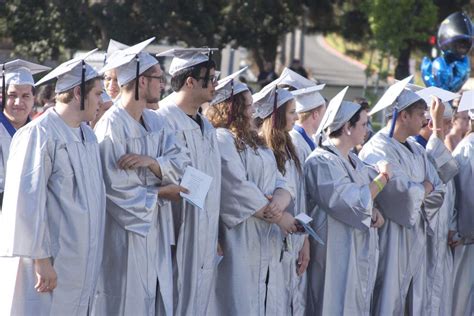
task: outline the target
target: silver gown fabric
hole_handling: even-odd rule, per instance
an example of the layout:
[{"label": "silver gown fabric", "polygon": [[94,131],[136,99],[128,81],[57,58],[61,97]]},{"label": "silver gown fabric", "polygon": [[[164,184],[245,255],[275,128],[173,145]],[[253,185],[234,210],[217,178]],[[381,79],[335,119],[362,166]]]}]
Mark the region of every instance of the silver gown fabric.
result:
[{"label": "silver gown fabric", "polygon": [[[189,159],[185,151],[178,146],[173,133],[168,126],[155,112],[145,109],[142,115],[143,125],[133,119],[120,104],[116,103],[97,123],[95,130],[99,143],[103,170],[107,193],[107,209],[104,257],[93,308],[93,315],[151,315],[157,314],[173,315],[173,280],[171,246],[174,242],[174,236],[171,209],[168,202],[159,200],[158,195],[159,186],[179,182]],[[123,155],[132,153],[155,158],[160,165],[162,176],[161,180],[147,168],[140,168],[133,170],[125,170],[117,168],[117,162]]]},{"label": "silver gown fabric", "polygon": [[205,117],[199,114],[203,125],[203,131],[197,123],[174,104],[170,104],[159,108],[157,112],[160,117],[167,121],[176,132],[178,142],[187,148],[189,152],[192,166],[213,178],[210,189],[205,201],[204,209],[199,209],[187,202],[173,203],[173,211],[177,240],[175,260],[176,264],[175,287],[175,315],[206,315],[211,293],[214,286],[216,271],[220,258],[217,254],[217,246],[221,183],[221,160],[215,130]]},{"label": "silver gown fabric", "polygon": [[269,203],[265,195],[272,195],[277,188],[287,189],[287,184],[277,168],[275,157],[270,149],[260,147],[256,151],[248,147],[244,151],[238,152],[235,143],[234,137],[230,131],[226,129],[218,128],[217,133],[222,165],[222,191],[220,221],[220,238],[224,253],[224,257],[218,268],[217,279],[215,291],[216,296],[212,303],[214,315],[287,315],[288,305],[282,310],[279,305],[282,300],[287,303],[286,296],[282,297],[280,291],[285,281],[284,276],[281,272],[282,236],[279,227],[253,216],[255,212]]},{"label": "silver gown fabric", "polygon": [[377,268],[378,256],[377,232],[375,228],[370,227],[373,205],[369,185],[371,180],[369,176],[369,168],[361,162],[355,154],[350,153],[350,158],[355,167],[350,164],[330,142],[326,140],[323,144],[331,151],[326,150],[321,147],[316,148],[307,159],[304,168],[308,214],[313,218],[312,227],[322,238],[326,245],[321,245],[310,238],[311,250],[311,258],[308,270],[308,290],[307,315],[369,315],[372,292],[374,287]]},{"label": "silver gown fabric", "polygon": [[[99,148],[93,131],[83,122],[80,127],[81,138],[67,125],[54,110],[50,109],[39,118],[20,129],[13,138],[9,157],[3,208],[1,237],[2,249],[1,254],[20,257],[16,265],[17,276],[15,282],[12,306],[1,306],[13,315],[87,315],[93,297],[101,262],[104,233],[105,201],[105,191],[100,161]],[[57,274],[57,286],[51,293],[38,293],[34,288],[36,281],[32,259],[45,258],[52,257],[54,268]],[[1,273],[11,273],[2,268]]]},{"label": "silver gown fabric", "polygon": [[[445,188],[434,167],[429,161],[425,149],[420,145],[410,139],[406,140],[407,146],[388,136],[388,128],[384,128],[372,137],[364,146],[359,155],[363,161],[375,166],[379,160],[388,161],[392,166],[394,174],[384,189],[376,198],[376,202],[385,219],[385,223],[379,230],[379,247],[380,251],[377,278],[374,292],[373,311],[374,315],[402,315],[407,307],[409,315],[421,315],[426,301],[426,231],[433,232],[428,222],[436,213],[443,203]],[[434,189],[425,199],[425,192],[423,184],[424,179],[433,184]]]},{"label": "silver gown fabric", "polygon": [[461,172],[455,177],[456,193],[456,200],[455,205],[458,216],[457,224],[459,233],[465,238],[465,244],[456,247],[454,251],[454,275],[453,306],[452,315],[457,316],[465,316],[474,315],[474,239],[471,233],[472,232],[474,213],[474,196],[473,192],[474,182],[474,133],[470,133],[460,142],[454,151],[453,154],[460,167]]},{"label": "silver gown fabric", "polygon": [[302,165],[303,165],[306,159],[311,153],[312,152],[311,148],[301,134],[297,131],[293,129],[289,133],[293,142],[294,145],[297,151],[298,156],[300,159]]},{"label": "silver gown fabric", "polygon": [[0,123],[0,193],[4,192],[5,183],[6,167],[9,154],[9,149],[11,142],[12,138],[3,124]]},{"label": "silver gown fabric", "polygon": [[434,235],[427,235],[427,296],[425,311],[426,315],[437,315],[442,316],[450,314],[452,306],[453,276],[453,256],[448,242],[448,233],[453,217],[455,194],[454,182],[452,180],[459,170],[458,165],[451,153],[440,139],[433,135],[429,139],[426,149],[429,159],[435,167],[441,180],[446,184],[446,194],[442,205],[440,209],[430,221],[430,225],[433,229]]},{"label": "silver gown fabric", "polygon": [[[282,299],[280,306],[280,310],[288,309],[287,315],[304,315],[306,306],[306,295],[307,277],[305,272],[302,276],[297,276],[297,264],[299,253],[303,246],[306,235],[300,234],[293,234],[286,237],[289,244],[288,255],[285,255],[281,261],[282,265],[282,272],[285,277],[285,284],[280,289],[282,292],[281,297],[287,297],[288,302]],[[286,172],[284,176],[292,199],[287,211],[295,216],[301,213],[306,213],[306,205],[303,170],[298,171],[297,167],[293,160],[287,160],[285,164]]]}]

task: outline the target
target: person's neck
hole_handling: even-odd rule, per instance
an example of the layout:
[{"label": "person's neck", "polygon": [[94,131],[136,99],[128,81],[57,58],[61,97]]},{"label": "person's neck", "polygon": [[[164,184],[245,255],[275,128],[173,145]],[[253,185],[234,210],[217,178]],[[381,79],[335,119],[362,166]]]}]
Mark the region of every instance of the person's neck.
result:
[{"label": "person's neck", "polygon": [[83,121],[82,118],[83,116],[82,111],[80,111],[78,104],[77,106],[70,104],[63,103],[57,102],[55,106],[54,110],[69,127],[75,128],[79,127],[81,122]]},{"label": "person's neck", "polygon": [[452,134],[451,132],[450,134],[454,135],[459,138],[462,138],[464,136],[462,130],[457,128],[453,128],[452,130]]},{"label": "person's neck", "polygon": [[425,141],[428,141],[430,138],[432,133],[431,130],[428,131],[424,129],[422,129],[419,134]]},{"label": "person's neck", "polygon": [[303,122],[297,121],[297,123],[296,124],[302,127],[307,135],[310,137],[314,134],[315,134],[316,130],[311,123],[307,120]]},{"label": "person's neck", "polygon": [[338,137],[340,138],[331,138],[330,140],[333,144],[339,151],[342,155],[342,156],[348,160],[349,160],[349,154],[350,150],[355,146],[347,140],[346,139],[342,139],[342,137]]},{"label": "person's neck", "polygon": [[16,130],[17,130],[25,125],[28,120],[28,118],[25,120],[21,122],[15,120],[14,118],[9,116],[6,112],[3,112],[3,113],[7,119],[12,125]]},{"label": "person's neck", "polygon": [[183,91],[181,91],[177,93],[175,100],[177,106],[184,112],[188,115],[190,115],[195,118],[198,112],[199,108],[203,102],[199,102],[201,101],[195,99],[191,94]]},{"label": "person's neck", "polygon": [[[399,142],[402,143],[406,142],[407,139],[410,135],[402,128],[397,124],[396,124],[394,129],[393,138]],[[387,124],[387,128],[390,132],[391,124],[391,119]]]},{"label": "person's neck", "polygon": [[135,92],[131,93],[122,93],[121,96],[120,102],[122,106],[131,117],[138,122],[140,122],[143,112],[146,107],[146,102],[143,97],[140,97],[139,100],[135,100],[134,93]]}]

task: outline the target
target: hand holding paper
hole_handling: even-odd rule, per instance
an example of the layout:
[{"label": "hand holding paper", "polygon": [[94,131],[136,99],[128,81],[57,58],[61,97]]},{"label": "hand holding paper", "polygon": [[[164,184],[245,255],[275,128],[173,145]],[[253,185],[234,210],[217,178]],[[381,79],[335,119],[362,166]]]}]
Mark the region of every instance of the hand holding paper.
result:
[{"label": "hand holding paper", "polygon": [[323,241],[317,234],[309,224],[313,219],[304,213],[299,213],[295,218],[300,225],[304,228],[305,232],[309,234],[312,237],[319,243],[322,245],[324,245]]},{"label": "hand holding paper", "polygon": [[184,199],[198,208],[203,209],[206,197],[210,188],[212,181],[212,177],[211,177],[195,168],[188,166],[186,169],[183,177],[180,184],[183,187],[188,189],[189,193],[185,193],[181,192],[180,194]]}]

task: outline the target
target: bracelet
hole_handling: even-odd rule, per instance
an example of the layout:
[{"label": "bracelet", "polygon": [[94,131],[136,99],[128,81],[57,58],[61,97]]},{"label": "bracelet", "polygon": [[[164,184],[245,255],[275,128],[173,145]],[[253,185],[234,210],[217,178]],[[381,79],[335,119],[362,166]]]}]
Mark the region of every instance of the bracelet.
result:
[{"label": "bracelet", "polygon": [[384,177],[387,183],[389,180],[389,174],[386,172],[380,172],[379,174],[383,176],[384,176]]},{"label": "bracelet", "polygon": [[384,186],[383,184],[379,179],[375,178],[373,181],[376,185],[378,189],[378,192],[381,192],[383,190]]}]

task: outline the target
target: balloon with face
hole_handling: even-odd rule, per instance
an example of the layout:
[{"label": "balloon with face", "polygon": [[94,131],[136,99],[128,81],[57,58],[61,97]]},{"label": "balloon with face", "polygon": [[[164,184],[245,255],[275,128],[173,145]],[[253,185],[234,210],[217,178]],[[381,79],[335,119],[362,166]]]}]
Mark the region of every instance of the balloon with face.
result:
[{"label": "balloon with face", "polygon": [[468,55],[473,43],[473,26],[471,20],[463,12],[456,12],[447,17],[441,24],[438,30],[438,45],[443,54],[432,61],[427,57],[423,58],[421,66],[422,77],[426,86],[435,86],[452,91],[458,91],[469,77],[470,69],[470,61]]}]

